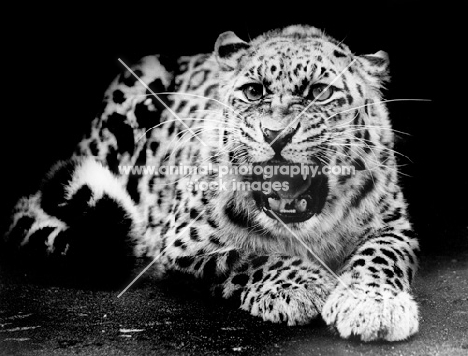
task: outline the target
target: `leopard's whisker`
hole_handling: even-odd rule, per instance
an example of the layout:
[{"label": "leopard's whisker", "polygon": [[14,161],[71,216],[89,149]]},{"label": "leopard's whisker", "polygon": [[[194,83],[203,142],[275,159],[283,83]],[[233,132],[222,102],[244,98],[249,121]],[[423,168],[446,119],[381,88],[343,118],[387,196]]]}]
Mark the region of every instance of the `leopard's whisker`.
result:
[{"label": "leopard's whisker", "polygon": [[[409,157],[394,149],[385,146],[381,146],[380,145],[379,150],[384,150],[393,153],[406,159],[412,163],[414,163]],[[372,148],[367,145],[367,143],[373,144],[374,143],[370,140],[368,140],[363,138],[359,138],[355,136],[351,135],[347,136],[343,136],[352,140],[356,140],[360,141],[365,144],[370,148]]]},{"label": "leopard's whisker", "polygon": [[[407,165],[402,165],[394,164],[390,166],[383,164],[385,161],[383,163],[378,161],[376,157],[375,156],[375,160],[371,160],[368,158],[365,159],[365,161],[370,163],[374,166],[373,167],[364,169],[361,171],[373,171],[378,168],[382,168],[389,169],[396,172],[398,174],[402,175],[409,176],[399,171],[397,168],[406,166]],[[360,154],[360,156],[364,157],[364,152],[362,147],[354,145],[356,146],[352,146],[357,149]],[[333,146],[349,146],[347,145],[333,144],[335,145]],[[366,167],[368,166],[366,163]]]},{"label": "leopard's whisker", "polygon": [[398,130],[388,127],[373,125],[360,125],[353,124],[349,125],[345,125],[335,126],[335,128],[345,127],[347,131],[349,129],[355,129],[351,131],[358,131],[367,128],[375,128],[379,130],[382,130],[389,131],[408,136],[413,136],[413,135],[407,132],[402,131]]},{"label": "leopard's whisker", "polygon": [[380,100],[374,101],[371,103],[364,104],[359,106],[344,110],[336,113],[325,119],[325,121],[329,121],[332,118],[343,113],[349,112],[352,111],[369,106],[375,105],[377,104],[393,102],[410,101],[429,102],[432,100],[428,99],[416,99],[402,98],[400,99],[396,99]]},{"label": "leopard's whisker", "polygon": [[[223,116],[225,115],[224,111],[219,110],[205,109],[198,109],[193,111],[194,113],[197,112],[203,112],[210,113]],[[239,124],[234,122],[224,121],[220,120],[221,123],[227,123],[225,124],[240,126]],[[244,120],[244,117],[237,113],[234,113],[235,117],[237,117],[243,120]],[[227,117],[226,119],[228,119]]]},{"label": "leopard's whisker", "polygon": [[161,157],[166,157],[166,156],[170,149],[171,153],[169,155],[163,162],[169,161],[173,154],[176,154],[177,150],[177,149],[179,145],[185,137],[189,137],[188,134],[190,134],[195,133],[196,129],[195,130],[191,128],[189,129],[182,130],[178,132],[177,132],[169,143],[167,143],[164,153]]},{"label": "leopard's whisker", "polygon": [[[352,134],[352,132],[356,131],[360,131],[357,129],[356,130],[350,129],[345,129],[345,130],[337,132],[333,132],[332,135],[335,139],[339,138],[353,141],[356,140],[361,142],[365,144],[368,143],[375,145],[375,144],[376,143],[369,139],[366,139],[362,137],[358,137]],[[410,159],[399,152],[393,149],[386,146],[382,146],[378,148],[380,149],[387,150],[396,154],[399,154],[403,156],[408,159]],[[371,148],[370,146],[367,147]]]},{"label": "leopard's whisker", "polygon": [[183,118],[177,119],[167,120],[149,128],[141,135],[136,139],[135,143],[136,143],[141,139],[146,136],[146,134],[150,131],[154,130],[154,129],[169,123],[175,122],[186,121],[193,121],[212,122],[219,123],[225,125],[229,125],[226,127],[237,127],[232,124],[221,120],[208,119],[204,118],[189,117],[187,118]]},{"label": "leopard's whisker", "polygon": [[[195,134],[198,135],[206,133],[210,131],[220,130],[219,129],[218,127],[214,127],[210,128],[201,126],[197,128],[195,128],[187,129],[179,131],[166,147],[166,154],[169,149],[172,151],[169,157],[167,158],[169,159],[177,152],[177,148],[182,144],[182,140],[190,134],[191,135]],[[237,128],[225,128],[225,131],[227,131],[231,133],[236,132]],[[183,133],[181,137],[174,144],[174,140],[182,133]],[[175,145],[174,147],[172,146]]]},{"label": "leopard's whisker", "polygon": [[230,110],[236,115],[238,115],[238,114],[233,108],[217,99],[204,96],[190,93],[176,92],[160,92],[162,93],[157,93],[159,96],[159,94],[166,95],[178,95],[194,97],[205,99],[213,101]]}]

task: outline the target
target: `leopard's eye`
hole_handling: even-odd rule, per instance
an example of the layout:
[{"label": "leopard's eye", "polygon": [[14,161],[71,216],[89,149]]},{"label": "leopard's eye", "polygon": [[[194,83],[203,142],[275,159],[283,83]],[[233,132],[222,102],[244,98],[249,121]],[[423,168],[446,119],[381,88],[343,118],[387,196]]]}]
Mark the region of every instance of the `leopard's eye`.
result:
[{"label": "leopard's eye", "polygon": [[330,98],[334,92],[334,87],[330,86],[326,84],[316,84],[310,88],[309,97],[311,99],[317,101],[322,101],[326,100]]},{"label": "leopard's eye", "polygon": [[264,88],[262,84],[256,83],[252,83],[245,85],[242,89],[242,91],[246,99],[250,101],[256,101],[260,99],[264,96]]}]

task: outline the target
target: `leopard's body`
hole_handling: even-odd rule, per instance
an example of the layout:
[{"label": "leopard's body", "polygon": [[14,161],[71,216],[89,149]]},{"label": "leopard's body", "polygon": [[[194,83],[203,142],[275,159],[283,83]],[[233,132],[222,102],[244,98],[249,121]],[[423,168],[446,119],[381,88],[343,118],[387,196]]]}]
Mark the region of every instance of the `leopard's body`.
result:
[{"label": "leopard's body", "polygon": [[[130,246],[132,255],[157,257],[161,270],[180,270],[201,277],[213,277],[213,287],[226,298],[237,298],[241,308],[270,321],[303,324],[320,315],[344,337],[357,334],[364,340],[403,340],[418,331],[418,307],[409,293],[417,262],[418,244],[407,217],[406,204],[399,186],[393,147],[393,132],[379,90],[388,78],[386,55],[356,56],[345,46],[312,27],[293,26],[268,33],[247,44],[231,33],[220,35],[213,54],[191,56],[170,60],[162,56],[149,56],[117,78],[106,92],[103,111],[93,122],[90,133],[83,139],[70,161],[59,163],[52,171],[37,194],[22,199],[16,206],[8,242],[24,247],[31,245],[53,256],[66,256],[90,251],[100,238],[111,244]],[[256,176],[230,172],[219,181],[220,166],[231,168],[246,164],[264,166],[269,162],[275,165],[307,164],[355,167],[354,174],[325,174],[317,181],[305,175],[297,191],[272,198],[252,190],[232,190],[232,182],[256,181]],[[209,166],[219,169],[179,175],[157,170],[160,174],[125,174],[124,168],[142,167]],[[283,209],[286,203],[296,205],[293,212]],[[296,183],[277,175],[273,180]],[[81,241],[88,232],[94,237]]]}]

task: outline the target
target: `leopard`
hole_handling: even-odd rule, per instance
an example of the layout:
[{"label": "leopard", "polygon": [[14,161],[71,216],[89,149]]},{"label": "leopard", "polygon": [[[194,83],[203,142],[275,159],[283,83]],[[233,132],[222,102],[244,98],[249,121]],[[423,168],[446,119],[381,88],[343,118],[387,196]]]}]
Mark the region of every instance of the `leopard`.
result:
[{"label": "leopard", "polygon": [[238,308],[269,322],[300,326],[320,318],[342,338],[356,337],[363,341],[398,341],[407,339],[419,331],[419,310],[410,289],[418,264],[419,244],[408,215],[408,208],[399,181],[394,132],[382,92],[390,79],[388,55],[382,51],[367,55],[356,55],[343,43],[311,25],[293,25],[269,31],[247,42],[231,31],[222,33],[216,41],[212,53],[183,56],[150,55],[125,68],[115,79],[105,93],[102,107],[69,159],[56,162],[35,193],[21,198],[14,209],[6,238],[6,247],[19,254],[38,255],[50,260],[85,260],[110,256],[116,261],[143,257],[155,262],[154,275],[163,276],[175,271],[208,282],[209,291],[237,304]]}]

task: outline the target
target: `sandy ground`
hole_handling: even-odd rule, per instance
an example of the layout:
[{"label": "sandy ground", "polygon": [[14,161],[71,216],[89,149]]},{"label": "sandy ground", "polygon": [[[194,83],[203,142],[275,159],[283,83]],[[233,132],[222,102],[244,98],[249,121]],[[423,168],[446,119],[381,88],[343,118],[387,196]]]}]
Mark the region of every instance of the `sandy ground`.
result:
[{"label": "sandy ground", "polygon": [[[223,303],[208,297],[202,292],[192,288],[192,282],[180,282],[176,285],[154,281],[148,273],[121,297],[117,299],[118,289],[106,290],[78,287],[61,283],[3,267],[0,276],[0,355],[282,355],[468,355],[468,252],[459,252],[448,255],[423,257],[420,274],[413,287],[421,309],[420,332],[408,341],[395,343],[363,343],[356,340],[343,340],[334,334],[319,320],[311,325],[300,327],[291,327],[263,322]],[[143,266],[135,268],[135,275]]]}]

